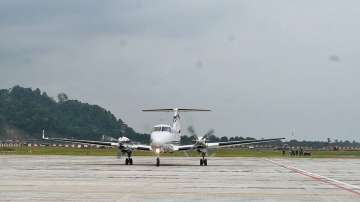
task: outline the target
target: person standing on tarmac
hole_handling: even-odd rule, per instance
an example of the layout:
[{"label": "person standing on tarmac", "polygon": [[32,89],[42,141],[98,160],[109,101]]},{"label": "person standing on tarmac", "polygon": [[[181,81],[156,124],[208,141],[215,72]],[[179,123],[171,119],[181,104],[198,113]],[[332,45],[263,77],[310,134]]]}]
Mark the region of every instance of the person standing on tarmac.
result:
[{"label": "person standing on tarmac", "polygon": [[300,147],[300,156],[303,156],[304,155],[304,151],[302,147]]}]

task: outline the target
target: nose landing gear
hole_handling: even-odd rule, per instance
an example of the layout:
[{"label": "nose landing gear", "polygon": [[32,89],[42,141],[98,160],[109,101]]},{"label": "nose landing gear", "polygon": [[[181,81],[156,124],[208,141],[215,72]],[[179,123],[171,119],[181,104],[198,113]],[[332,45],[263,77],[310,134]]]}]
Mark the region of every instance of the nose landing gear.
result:
[{"label": "nose landing gear", "polygon": [[156,159],[156,166],[159,167],[160,165],[160,158],[158,156]]},{"label": "nose landing gear", "polygon": [[200,166],[207,166],[207,159],[200,159]]}]

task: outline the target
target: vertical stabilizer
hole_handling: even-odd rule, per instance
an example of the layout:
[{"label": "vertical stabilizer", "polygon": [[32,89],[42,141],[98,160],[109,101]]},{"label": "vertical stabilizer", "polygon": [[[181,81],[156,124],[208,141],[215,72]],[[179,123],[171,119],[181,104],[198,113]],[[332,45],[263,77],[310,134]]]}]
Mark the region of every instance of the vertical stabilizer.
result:
[{"label": "vertical stabilizer", "polygon": [[180,116],[180,112],[203,112],[212,111],[208,109],[204,109],[186,108],[162,108],[160,109],[153,109],[141,110],[144,112],[174,112],[172,129],[174,134],[179,135],[179,138],[181,133]]},{"label": "vertical stabilizer", "polygon": [[174,110],[173,123],[173,124],[172,128],[175,134],[179,134],[179,135],[181,134],[181,130],[180,117],[179,111],[176,107]]}]

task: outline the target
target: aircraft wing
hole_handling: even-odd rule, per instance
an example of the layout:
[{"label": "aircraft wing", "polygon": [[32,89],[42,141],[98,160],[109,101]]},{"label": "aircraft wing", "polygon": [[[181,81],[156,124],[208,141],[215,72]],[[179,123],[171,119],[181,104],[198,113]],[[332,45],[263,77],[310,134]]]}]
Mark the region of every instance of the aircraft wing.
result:
[{"label": "aircraft wing", "polygon": [[106,146],[115,147],[134,150],[139,150],[150,151],[152,150],[151,146],[147,145],[129,144],[121,144],[117,142],[107,142],[101,141],[83,140],[74,139],[64,138],[53,138],[45,137],[44,134],[42,140],[58,141],[63,142],[67,142],[84,144],[88,144]]},{"label": "aircraft wing", "polygon": [[119,143],[115,142],[107,142],[101,141],[83,140],[74,139],[64,138],[54,138],[44,137],[43,135],[43,140],[57,141],[64,142],[78,143],[85,144],[99,145],[103,146],[107,146],[118,147],[119,145]]},{"label": "aircraft wing", "polygon": [[276,141],[281,140],[286,138],[272,138],[274,139],[270,139],[252,140],[234,141],[222,142],[218,142],[201,144],[185,145],[179,146],[178,145],[177,150],[182,151],[200,149],[210,149],[223,148],[228,147],[241,145],[254,144],[266,142]]},{"label": "aircraft wing", "polygon": [[134,150],[139,150],[148,151],[152,151],[152,150],[151,146],[147,145],[139,145],[135,144],[131,144],[126,146]]}]

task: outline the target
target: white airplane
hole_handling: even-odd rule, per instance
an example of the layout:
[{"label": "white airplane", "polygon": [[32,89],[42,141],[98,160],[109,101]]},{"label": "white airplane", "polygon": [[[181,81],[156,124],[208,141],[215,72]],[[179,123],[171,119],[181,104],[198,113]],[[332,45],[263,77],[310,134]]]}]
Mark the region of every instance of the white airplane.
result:
[{"label": "white airplane", "polygon": [[118,148],[122,154],[127,154],[127,158],[125,160],[126,165],[133,165],[132,153],[136,150],[153,151],[156,156],[156,166],[160,166],[160,154],[163,153],[179,151],[189,151],[194,150],[199,152],[202,158],[200,160],[200,166],[207,166],[207,161],[206,157],[209,149],[214,149],[249,144],[260,143],[280,140],[285,138],[264,139],[258,140],[229,141],[227,142],[207,142],[207,136],[198,137],[194,144],[186,145],[180,145],[181,132],[180,119],[180,112],[198,111],[203,112],[212,111],[207,109],[181,109],[175,108],[173,109],[157,109],[143,110],[143,112],[174,112],[173,121],[172,125],[163,124],[154,126],[154,129],[151,133],[151,141],[150,145],[133,144],[129,138],[125,137],[120,137],[117,142],[94,141],[88,140],[82,140],[63,138],[54,138],[46,137],[43,130],[42,139],[45,140],[59,141],[77,143],[98,145],[114,147]]}]

